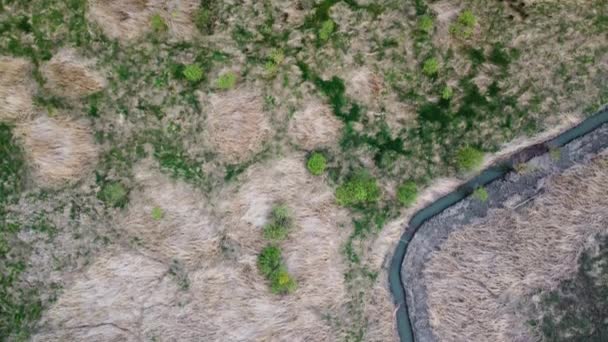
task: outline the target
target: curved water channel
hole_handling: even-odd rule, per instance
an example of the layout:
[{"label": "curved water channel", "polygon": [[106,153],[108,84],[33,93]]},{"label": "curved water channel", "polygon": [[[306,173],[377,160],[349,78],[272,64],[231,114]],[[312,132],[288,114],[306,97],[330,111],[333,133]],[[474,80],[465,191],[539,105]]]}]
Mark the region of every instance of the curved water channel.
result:
[{"label": "curved water channel", "polygon": [[470,195],[477,187],[484,186],[503,177],[514,169],[514,165],[521,163],[548,152],[551,149],[561,147],[576,139],[588,134],[608,122],[608,106],[599,112],[588,118],[578,125],[545,142],[533,145],[518,151],[508,159],[498,162],[484,170],[477,176],[460,186],[456,190],[441,198],[419,211],[413,216],[401,237],[392,258],[389,270],[389,283],[394,302],[397,308],[396,315],[398,334],[401,342],[414,342],[415,340],[411,322],[409,316],[402,270],[402,266],[409,244],[419,229],[427,220]]}]

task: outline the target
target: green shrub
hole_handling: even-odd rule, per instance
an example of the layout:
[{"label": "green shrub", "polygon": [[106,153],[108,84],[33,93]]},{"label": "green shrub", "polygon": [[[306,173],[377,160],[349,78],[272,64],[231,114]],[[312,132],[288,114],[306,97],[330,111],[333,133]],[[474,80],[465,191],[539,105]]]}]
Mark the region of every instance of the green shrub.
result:
[{"label": "green shrub", "polygon": [[449,30],[451,34],[459,38],[463,38],[465,39],[471,36],[474,30],[474,28],[477,22],[477,18],[475,16],[472,11],[467,9],[461,12],[457,20],[451,25]]},{"label": "green shrub", "polygon": [[164,216],[164,213],[162,209],[158,207],[154,207],[151,212],[151,215],[153,219],[157,221],[161,220]]},{"label": "green shrub", "polygon": [[183,73],[187,80],[192,82],[196,82],[201,80],[203,76],[203,72],[202,68],[198,65],[197,64],[193,64],[186,66],[185,69],[184,68]]},{"label": "green shrub", "polygon": [[227,90],[232,89],[235,85],[237,80],[237,76],[234,72],[230,71],[223,74],[217,79],[216,83],[218,88],[223,90]]},{"label": "green shrub", "polygon": [[483,187],[479,187],[474,191],[472,196],[476,199],[482,202],[486,202],[487,201],[489,196],[487,190]]},{"label": "green shrub", "polygon": [[418,193],[418,189],[416,183],[412,181],[408,181],[401,185],[398,189],[397,193],[397,197],[400,203],[405,206],[409,206],[413,204],[417,198]]},{"label": "green shrub", "polygon": [[128,201],[128,192],[122,184],[118,182],[109,182],[104,184],[98,194],[98,198],[104,202],[107,206],[114,207],[124,207]]},{"label": "green shrub", "polygon": [[152,28],[155,32],[162,32],[167,31],[168,27],[165,21],[162,17],[162,16],[158,14],[154,14],[151,18],[150,20]]},{"label": "green shrub", "polygon": [[309,157],[307,164],[307,167],[310,173],[313,175],[317,176],[323,174],[326,168],[326,159],[323,154],[316,152]]},{"label": "green shrub", "polygon": [[286,269],[282,259],[281,250],[275,246],[269,245],[263,249],[261,253],[258,256],[258,263],[257,261],[258,268],[262,274],[270,282],[271,292],[278,294],[284,294],[292,292],[296,287],[296,282],[289,274]]},{"label": "green shrub", "polygon": [[319,30],[319,39],[323,42],[324,42],[328,41],[335,28],[335,24],[331,19],[327,19],[329,20],[324,21],[320,29]]},{"label": "green shrub", "polygon": [[274,241],[278,241],[282,240],[286,238],[293,225],[293,220],[290,213],[288,207],[280,205],[273,208],[271,215],[270,222],[265,226],[263,230],[265,238]]},{"label": "green shrub", "polygon": [[282,264],[282,260],[281,251],[278,247],[270,245],[264,248],[259,255],[257,263],[258,268],[262,274],[268,279],[270,279],[272,275],[278,271]]},{"label": "green shrub", "polygon": [[433,57],[426,60],[423,65],[423,73],[428,76],[433,76],[437,74],[439,70],[439,63],[437,59]]},{"label": "green shrub", "polygon": [[199,31],[205,35],[209,35],[213,33],[213,28],[215,19],[213,10],[208,8],[201,8],[194,14],[194,21],[195,25],[199,30]]},{"label": "green shrub", "polygon": [[471,171],[476,169],[480,167],[483,161],[484,153],[472,147],[465,147],[458,151],[456,159],[457,165],[460,171]]},{"label": "green shrub", "polygon": [[424,15],[419,19],[418,24],[418,29],[423,32],[427,34],[431,34],[433,32],[434,26],[433,18],[428,15]]},{"label": "green shrub", "polygon": [[453,94],[453,89],[449,86],[445,86],[442,92],[442,99],[446,100],[450,100],[452,98]]},{"label": "green shrub", "polygon": [[278,294],[287,294],[293,292],[296,288],[296,281],[292,278],[284,267],[280,267],[278,271],[273,276],[271,280],[271,292]]},{"label": "green shrub", "polygon": [[364,172],[358,172],[343,184],[338,187],[336,191],[336,197],[338,205],[346,206],[350,206],[375,202],[379,199],[381,191],[375,178]]}]

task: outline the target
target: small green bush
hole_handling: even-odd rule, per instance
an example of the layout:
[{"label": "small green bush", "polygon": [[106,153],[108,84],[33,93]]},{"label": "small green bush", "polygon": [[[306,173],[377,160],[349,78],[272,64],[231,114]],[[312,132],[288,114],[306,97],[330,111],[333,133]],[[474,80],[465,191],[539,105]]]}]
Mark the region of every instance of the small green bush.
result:
[{"label": "small green bush", "polygon": [[216,84],[219,89],[226,90],[232,89],[235,85],[237,80],[237,76],[234,72],[230,71],[223,74],[217,79]]},{"label": "small green bush", "polygon": [[350,206],[375,202],[379,199],[381,191],[375,178],[364,172],[358,172],[343,184],[338,187],[336,191],[336,197],[338,205],[346,206]]},{"label": "small green bush", "polygon": [[201,8],[194,14],[194,21],[195,25],[199,30],[199,31],[205,35],[209,35],[213,33],[214,19],[214,14],[212,10],[207,8]]},{"label": "small green bush", "polygon": [[446,100],[450,100],[452,98],[453,94],[453,89],[449,86],[445,86],[442,92],[442,99]]},{"label": "small green bush", "polygon": [[427,34],[431,34],[433,32],[434,26],[433,18],[428,15],[424,15],[419,19],[418,24],[418,29],[423,32]]},{"label": "small green bush", "polygon": [[406,207],[412,205],[416,201],[418,193],[418,189],[416,183],[412,181],[408,181],[401,185],[398,189],[397,193],[397,197],[400,203]]},{"label": "small green bush", "polygon": [[319,31],[319,39],[323,42],[324,42],[328,41],[335,28],[335,24],[331,19],[327,19],[329,20],[324,21]]},{"label": "small green bush", "polygon": [[202,68],[198,65],[196,64],[193,64],[186,66],[183,72],[183,74],[186,78],[189,81],[193,82],[197,82],[201,80],[203,76],[203,72]]},{"label": "small green bush", "polygon": [[164,216],[164,213],[162,209],[158,207],[154,207],[151,212],[151,215],[153,219],[157,221],[161,220]]},{"label": "small green bush", "polygon": [[276,294],[287,294],[293,292],[297,286],[295,280],[292,278],[284,267],[281,267],[278,272],[275,273],[271,280],[271,291]]},{"label": "small green bush", "polygon": [[128,201],[128,192],[122,184],[118,182],[109,182],[104,184],[98,194],[98,198],[104,202],[107,206],[114,207],[124,207]]},{"label": "small green bush", "polygon": [[438,60],[433,57],[426,60],[423,65],[423,73],[428,76],[432,76],[436,75],[439,71],[440,66]]},{"label": "small green bush", "polygon": [[265,247],[259,255],[257,264],[260,271],[265,278],[270,281],[271,292],[278,294],[284,294],[292,292],[297,287],[295,280],[290,276],[285,267],[282,259],[281,250],[275,246],[270,245]]},{"label": "small green bush", "polygon": [[458,151],[456,159],[457,165],[460,171],[471,171],[476,169],[480,167],[483,161],[484,153],[472,147],[465,147]]},{"label": "small green bush", "polygon": [[278,271],[282,264],[281,250],[276,246],[269,245],[264,248],[259,255],[257,263],[259,271],[267,278],[271,278],[269,277]]},{"label": "small green bush", "polygon": [[286,238],[293,225],[293,220],[290,213],[288,207],[281,205],[274,207],[271,214],[270,222],[263,229],[265,238],[270,240],[277,241],[282,240]]},{"label": "small green bush", "polygon": [[464,39],[469,38],[472,34],[474,30],[475,26],[477,22],[477,18],[475,16],[472,11],[467,9],[461,12],[457,20],[451,25],[449,30],[451,34],[459,38],[463,38]]},{"label": "small green bush", "polygon": [[473,197],[478,200],[482,202],[486,202],[487,201],[489,196],[487,190],[483,187],[478,187],[473,193]]},{"label": "small green bush", "polygon": [[307,164],[307,167],[310,173],[313,175],[317,176],[323,174],[326,168],[326,163],[327,163],[326,159],[323,154],[316,152],[309,157]]},{"label": "small green bush", "polygon": [[162,32],[167,31],[168,27],[165,21],[160,14],[154,14],[150,19],[151,24],[152,28],[155,32]]}]

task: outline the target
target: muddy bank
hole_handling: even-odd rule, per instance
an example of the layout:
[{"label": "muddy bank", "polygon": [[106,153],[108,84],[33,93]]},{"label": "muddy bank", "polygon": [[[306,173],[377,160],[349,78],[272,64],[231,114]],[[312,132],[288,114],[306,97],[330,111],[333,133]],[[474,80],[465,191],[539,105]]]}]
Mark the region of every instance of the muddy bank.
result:
[{"label": "muddy bank", "polygon": [[523,151],[509,159],[506,163],[516,165],[526,160],[525,172],[509,172],[504,177],[485,185],[489,199],[485,202],[466,198],[433,217],[420,226],[410,243],[402,266],[401,275],[405,289],[409,316],[416,341],[438,341],[430,327],[427,302],[427,290],[423,280],[425,266],[431,255],[447,239],[449,234],[486,216],[491,209],[502,208],[519,208],[544,191],[545,182],[548,177],[560,173],[577,164],[585,163],[602,151],[608,146],[608,124],[604,124],[590,133],[572,141],[557,150],[550,147],[560,145],[559,138]]}]

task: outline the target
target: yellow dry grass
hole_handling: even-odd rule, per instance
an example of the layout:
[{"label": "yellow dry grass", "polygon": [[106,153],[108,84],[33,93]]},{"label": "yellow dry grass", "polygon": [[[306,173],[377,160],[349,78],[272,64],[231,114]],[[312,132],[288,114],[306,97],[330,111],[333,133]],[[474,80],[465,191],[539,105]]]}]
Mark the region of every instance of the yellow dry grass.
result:
[{"label": "yellow dry grass", "polygon": [[74,50],[66,49],[54,55],[52,59],[43,66],[42,72],[47,82],[45,85],[48,90],[55,95],[76,98],[90,95],[103,89],[106,85],[106,81],[102,75],[93,69],[94,65],[93,61],[83,59],[78,57]]},{"label": "yellow dry grass", "polygon": [[[304,153],[255,166],[242,176],[243,183],[223,189],[218,195],[218,202],[210,203],[200,194],[179,181],[171,180],[155,171],[150,171],[150,164],[145,162],[135,168],[136,186],[129,209],[116,220],[117,227],[127,231],[128,237],[120,248],[98,258],[61,296],[44,316],[34,341],[133,341],[148,340],[171,341],[333,341],[341,339],[324,315],[337,310],[348,300],[344,286],[344,270],[341,248],[349,232],[338,227],[349,222],[348,212],[335,206],[332,189],[309,174],[304,165]],[[282,296],[272,294],[256,267],[257,255],[266,243],[261,231],[275,202],[289,206],[296,223],[288,238],[281,245],[288,270],[299,283],[293,294]],[[181,284],[172,265],[174,261],[184,265]],[[152,219],[151,210],[156,207],[163,209],[163,217],[159,220]],[[128,242],[139,237],[135,246]]]},{"label": "yellow dry grass", "polygon": [[167,26],[167,30],[170,37],[177,40],[185,40],[192,39],[197,31],[192,19],[201,1],[196,0],[90,0],[88,14],[89,20],[96,22],[107,36],[125,42],[135,40],[152,31],[151,17],[158,14],[164,21]]},{"label": "yellow dry grass", "polygon": [[255,92],[239,89],[219,94],[212,94],[209,99],[209,105],[206,136],[211,146],[220,156],[223,161],[231,163],[236,163],[244,161],[256,153],[260,152],[271,133],[269,116],[264,112],[261,96]]},{"label": "yellow dry grass", "polygon": [[509,341],[535,338],[526,323],[526,318],[518,313],[518,307],[535,288],[554,288],[559,281],[576,272],[578,256],[594,235],[608,232],[607,218],[608,197],[605,190],[608,185],[608,158],[604,156],[586,165],[577,168],[550,180],[546,187],[547,191],[530,205],[518,211],[511,209],[496,209],[485,218],[452,233],[428,263],[424,275],[427,286],[430,323],[439,341]]},{"label": "yellow dry grass", "polygon": [[305,105],[304,109],[295,113],[290,122],[289,130],[289,134],[294,140],[297,145],[306,150],[313,150],[319,148],[333,146],[339,138],[343,126],[342,122],[335,117],[328,106],[317,101],[313,101]]},{"label": "yellow dry grass", "polygon": [[20,139],[26,155],[28,166],[35,182],[43,187],[55,187],[74,183],[91,171],[95,164],[98,152],[94,142],[92,133],[86,124],[64,118],[39,117],[33,120],[19,125],[17,129],[17,135]]},{"label": "yellow dry grass", "polygon": [[13,123],[26,120],[33,116],[35,110],[32,101],[32,94],[34,87],[31,78],[31,63],[25,59],[19,58],[0,57],[0,122],[8,122]]}]

